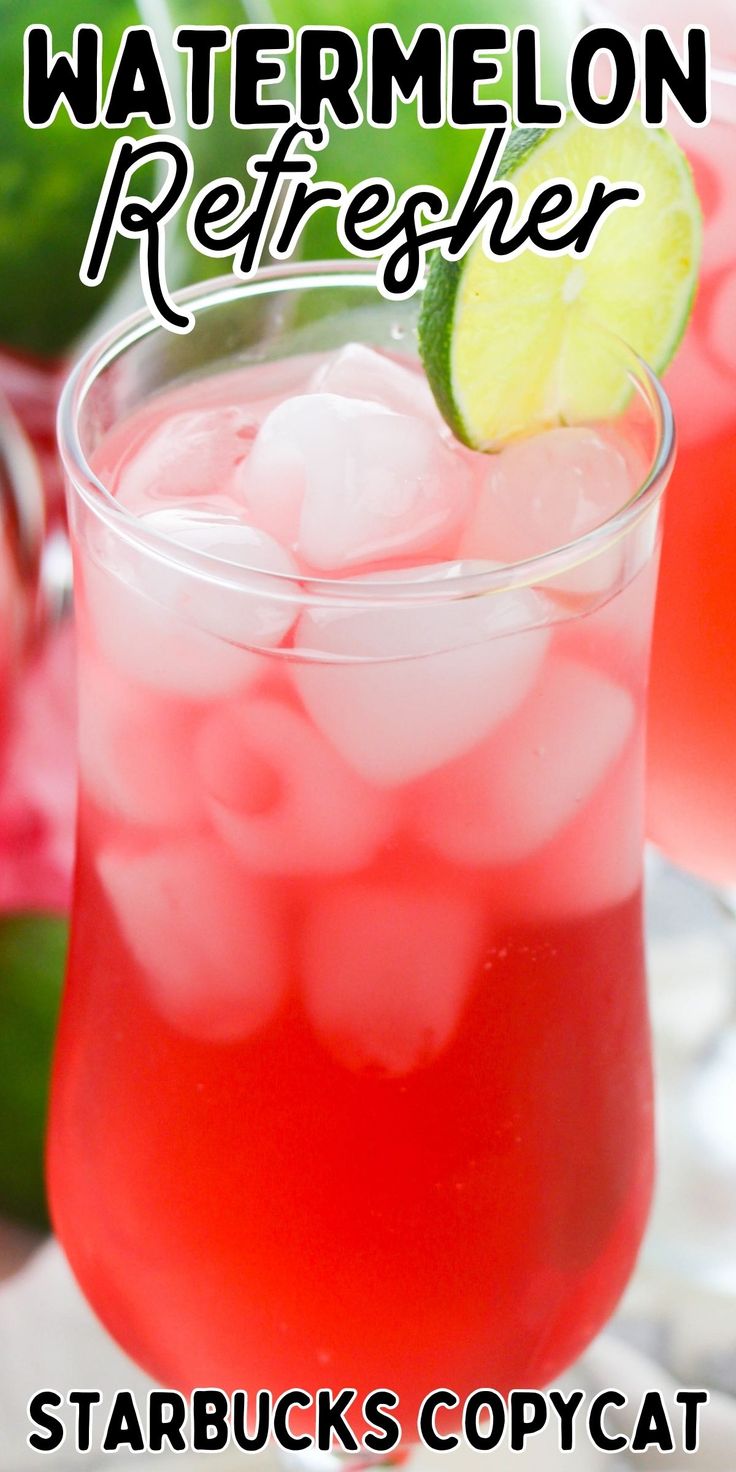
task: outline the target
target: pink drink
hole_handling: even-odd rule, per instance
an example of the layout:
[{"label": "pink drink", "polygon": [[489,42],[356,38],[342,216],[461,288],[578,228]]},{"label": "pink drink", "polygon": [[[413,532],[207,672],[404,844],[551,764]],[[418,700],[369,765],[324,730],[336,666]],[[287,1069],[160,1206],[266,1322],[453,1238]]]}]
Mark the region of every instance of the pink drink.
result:
[{"label": "pink drink", "polygon": [[679,461],[669,492],[653,646],[649,720],[648,827],[650,835],[669,857],[717,884],[730,885],[736,880],[736,782],[733,777],[736,742],[736,595],[733,588],[736,559],[736,50],[732,0],[706,0],[696,9],[680,0],[611,0],[603,6],[591,6],[592,18],[628,25],[635,34],[645,22],[665,23],[677,42],[686,24],[703,23],[710,27],[713,62],[712,121],[702,130],[684,125],[673,107],[669,124],[690,158],[704,217],[702,269],[694,313],[666,383],[676,416]]},{"label": "pink drink", "polygon": [[683,344],[667,380],[678,426],[679,454],[668,511],[661,572],[662,580],[654,636],[650,715],[649,824],[651,835],[670,857],[717,884],[732,885],[736,880],[736,782],[734,778],[734,746],[736,742],[736,598],[733,587],[736,564],[736,59],[730,84],[713,84],[714,120],[701,132],[677,130],[692,163],[704,213],[703,264],[695,310]]},{"label": "pink drink", "polygon": [[357,345],[209,375],[150,399],[100,437],[93,412],[86,425],[96,473],[125,514],[90,489],[74,500],[81,669],[81,809],[74,933],[54,1089],[49,1179],[56,1227],[90,1301],[126,1350],[165,1382],[183,1386],[396,1388],[406,1428],[430,1388],[543,1384],[572,1361],[610,1313],[632,1267],[648,1208],[651,1178],[651,1089],[640,916],[643,716],[658,504],[656,490],[600,539],[524,569],[497,568],[572,541],[620,510],[647,474],[652,450],[635,408],[621,425],[559,430],[484,458],[452,441],[413,362]]}]

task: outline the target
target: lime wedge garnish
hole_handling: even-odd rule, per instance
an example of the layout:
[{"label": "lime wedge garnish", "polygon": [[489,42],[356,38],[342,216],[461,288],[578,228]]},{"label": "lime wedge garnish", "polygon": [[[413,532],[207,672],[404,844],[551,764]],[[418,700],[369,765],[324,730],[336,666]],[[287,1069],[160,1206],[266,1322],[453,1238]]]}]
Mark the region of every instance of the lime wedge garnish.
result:
[{"label": "lime wedge garnish", "polygon": [[521,433],[615,416],[622,409],[631,387],[620,360],[604,337],[591,332],[591,320],[623,339],[658,373],[670,362],[684,331],[696,288],[701,236],[700,209],[688,162],[667,131],[647,129],[634,114],[613,129],[593,130],[572,117],[558,130],[518,130],[510,139],[496,177],[513,178],[522,205],[540,183],[559,177],[571,180],[581,201],[592,178],[602,176],[613,184],[631,182],[642,185],[645,197],[638,204],[617,206],[604,216],[588,256],[540,255],[527,248],[509,260],[489,258],[479,238],[461,260],[450,263],[438,254],[433,259],[423,297],[419,326],[420,348],[427,375],[440,409],[457,436],[473,447],[487,450]]}]

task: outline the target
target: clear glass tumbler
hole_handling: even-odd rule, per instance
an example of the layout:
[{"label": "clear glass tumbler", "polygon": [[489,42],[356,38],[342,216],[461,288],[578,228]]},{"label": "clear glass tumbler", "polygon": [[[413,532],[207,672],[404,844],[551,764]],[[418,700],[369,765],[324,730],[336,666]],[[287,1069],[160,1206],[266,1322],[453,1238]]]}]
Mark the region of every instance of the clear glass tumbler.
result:
[{"label": "clear glass tumbler", "polygon": [[[49,1166],[54,1224],[81,1285],[102,1320],[129,1353],[165,1384],[315,1390],[325,1384],[398,1391],[406,1439],[428,1389],[543,1385],[573,1360],[611,1312],[633,1265],[647,1215],[652,1175],[651,1075],[641,924],[644,710],[661,502],[673,455],[670,408],[652,373],[621,344],[594,336],[631,390],[615,432],[642,469],[630,497],[599,527],[538,557],[507,565],[458,562],[369,577],[289,576],[182,545],[111,494],[115,471],[148,425],[180,434],[164,392],[181,393],[207,417],[230,391],[229,434],[239,434],[232,385],[254,384],[286,403],[305,359],[356,341],[413,363],[417,304],[381,301],[371,272],[347,263],[270,269],[248,284],[224,282],[188,295],[197,319],[192,335],[173,338],[140,315],[88,353],[67,384],[59,419],[75,557],[79,640],[81,797],[72,944],[53,1086]],[[224,442],[212,437],[186,475],[209,474]]]}]

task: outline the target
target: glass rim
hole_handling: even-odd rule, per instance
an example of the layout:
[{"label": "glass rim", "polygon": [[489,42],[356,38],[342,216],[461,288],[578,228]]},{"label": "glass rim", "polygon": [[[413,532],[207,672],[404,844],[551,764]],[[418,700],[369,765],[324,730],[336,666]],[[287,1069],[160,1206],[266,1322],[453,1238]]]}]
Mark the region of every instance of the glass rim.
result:
[{"label": "glass rim", "polygon": [[[656,447],[645,476],[623,505],[590,530],[565,543],[516,562],[493,562],[485,558],[483,567],[461,573],[462,559],[371,575],[353,573],[346,577],[273,572],[232,562],[183,545],[161,531],[152,529],[117,501],[89,464],[77,433],[78,418],[88,394],[106,368],[130,348],[152,334],[166,331],[145,306],[116,324],[83,353],[66,378],[57,409],[57,435],[61,461],[74,493],[118,536],[169,565],[233,588],[258,585],[259,594],[305,603],[388,604],[452,600],[543,583],[600,553],[634,527],[663,493],[675,458],[675,426],[670,400],[657,374],[621,337],[588,317],[587,324],[595,335],[609,341],[627,365],[632,387],[645,401],[656,430]],[[376,268],[354,259],[282,263],[261,268],[247,280],[231,275],[216,277],[173,293],[173,300],[201,311],[277,291],[351,286],[376,289]],[[424,570],[437,575],[417,577]],[[389,309],[389,300],[377,297]]]},{"label": "glass rim", "polygon": [[[585,0],[583,11],[585,21],[597,24],[603,22],[613,23],[619,19],[616,0]],[[714,48],[711,35],[711,81],[719,85],[736,87],[736,62],[726,58],[719,58],[718,48]],[[639,24],[639,30],[649,23],[655,23],[651,18],[642,20]],[[623,27],[631,29],[636,29],[627,21],[623,21]],[[693,124],[694,129],[698,126]]]}]

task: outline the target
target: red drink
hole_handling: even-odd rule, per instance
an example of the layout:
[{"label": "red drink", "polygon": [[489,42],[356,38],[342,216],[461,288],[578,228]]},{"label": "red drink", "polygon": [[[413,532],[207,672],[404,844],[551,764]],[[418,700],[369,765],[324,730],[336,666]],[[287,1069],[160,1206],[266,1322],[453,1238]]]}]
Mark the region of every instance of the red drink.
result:
[{"label": "red drink", "polygon": [[[84,485],[74,501],[81,659],[81,812],[73,942],[54,1089],[49,1179],[56,1227],[90,1302],[125,1348],[160,1379],[179,1386],[396,1388],[406,1429],[428,1389],[542,1384],[571,1362],[609,1314],[630,1272],[647,1214],[651,1177],[651,1092],[640,917],[643,713],[658,504],[656,484],[607,530],[593,531],[627,502],[646,472],[657,404],[644,379],[622,425],[553,431],[488,459],[452,442],[413,363],[378,350],[347,346],[357,318],[335,316],[335,285],[322,299],[335,351],[291,358],[288,334],[266,367],[239,368],[172,389],[116,422],[134,374],[102,379],[101,418],[90,394],[80,432],[112,500]],[[391,307],[378,311],[359,271],[345,270],[341,291],[371,305],[371,341],[390,342]],[[248,287],[225,299],[234,322],[248,299]]]},{"label": "red drink", "polygon": [[733,773],[736,738],[736,600],[733,595],[736,560],[736,237],[736,70],[731,85],[713,84],[714,120],[701,132],[681,128],[683,146],[690,156],[704,211],[704,257],[697,302],[686,338],[667,381],[678,425],[679,452],[677,468],[669,498],[653,652],[650,717],[649,824],[651,835],[670,857],[715,883],[732,884],[736,878],[736,784]]},{"label": "red drink", "polygon": [[[736,738],[736,599],[733,594],[736,547],[736,63],[730,0],[706,0],[696,18],[710,26],[713,61],[712,120],[702,131],[683,124],[673,107],[669,123],[691,160],[704,216],[703,261],[694,313],[666,384],[673,405],[678,433],[677,466],[669,492],[653,644],[649,721],[648,832],[670,858],[716,884],[731,885],[736,878],[736,784],[733,773]],[[629,25],[635,33],[644,22],[665,22],[674,38],[695,18],[691,6],[669,0],[614,0],[591,8],[592,17]]]}]

